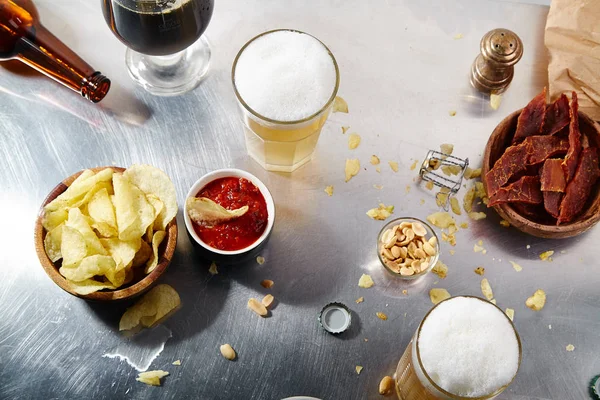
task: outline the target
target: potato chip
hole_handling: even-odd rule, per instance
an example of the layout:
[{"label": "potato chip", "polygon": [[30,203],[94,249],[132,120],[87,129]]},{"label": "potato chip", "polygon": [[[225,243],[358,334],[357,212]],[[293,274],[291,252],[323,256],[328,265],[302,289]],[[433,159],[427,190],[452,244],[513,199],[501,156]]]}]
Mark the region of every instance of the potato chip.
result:
[{"label": "potato chip", "polygon": [[51,231],[61,224],[67,220],[68,216],[68,210],[65,208],[52,211],[46,211],[45,209],[42,219],[42,225],[47,231]]},{"label": "potato chip", "polygon": [[211,275],[215,275],[218,274],[218,269],[217,264],[213,261],[210,266],[209,268],[209,272]]},{"label": "potato chip", "polygon": [[165,319],[180,306],[180,298],[177,292],[170,286],[166,284],[159,284],[147,293],[131,307],[127,309],[121,318],[119,325],[119,331],[130,330],[139,327],[143,327],[148,328]]},{"label": "potato chip", "polygon": [[164,207],[164,203],[156,196],[152,194],[147,194],[146,197],[147,201],[153,206],[155,218],[158,218]]},{"label": "potato chip", "polygon": [[87,248],[87,255],[93,255],[95,254],[106,255],[107,253],[89,224],[88,220],[86,218],[78,208],[70,208],[65,226],[76,229],[84,238]]},{"label": "potato chip", "polygon": [[384,220],[388,218],[392,214],[394,210],[394,205],[386,206],[382,203],[380,203],[378,207],[379,208],[374,208],[367,211],[366,214],[371,218],[377,220]]},{"label": "potato chip", "polygon": [[553,260],[551,256],[555,253],[554,252],[553,250],[549,250],[540,254],[539,257],[542,261],[551,261]]},{"label": "potato chip", "polygon": [[359,304],[363,302],[364,302],[364,297],[359,297],[356,301],[355,299],[355,303]]},{"label": "potato chip", "polygon": [[90,225],[99,232],[102,236],[107,237],[116,236],[118,235],[116,218],[114,208],[109,196],[108,188],[102,188],[93,195],[87,205],[87,212],[94,222]]},{"label": "potato chip", "polygon": [[71,206],[77,202],[81,202],[94,186],[100,182],[108,182],[111,180],[113,173],[113,169],[107,168],[95,174],[89,170],[84,171],[64,192],[51,202],[44,207],[45,211],[53,211],[62,208]]},{"label": "potato chip", "polygon": [[126,170],[123,175],[134,185],[147,195],[154,195],[162,202],[164,206],[154,224],[154,230],[165,230],[167,226],[176,215],[178,210],[176,194],[174,185],[168,176],[161,170],[153,166],[147,165],[133,165]]},{"label": "potato chip", "polygon": [[345,165],[345,182],[348,182],[352,177],[357,175],[359,173],[360,169],[360,163],[358,159],[347,159]]},{"label": "potato chip", "polygon": [[566,347],[566,351],[570,352],[574,351],[575,347],[574,345],[570,344],[569,343]]},{"label": "potato chip", "polygon": [[360,374],[363,368],[362,366],[357,365],[355,368],[356,373],[359,374]]},{"label": "potato chip", "polygon": [[132,261],[132,267],[138,267],[145,264],[152,255],[153,254],[152,247],[145,241],[141,239],[139,249],[136,253],[134,258]]},{"label": "potato chip", "polygon": [[544,291],[541,289],[539,289],[535,291],[533,295],[526,300],[526,306],[531,309],[535,311],[539,311],[544,307],[546,299],[546,295]]},{"label": "potato chip", "polygon": [[418,163],[418,160],[413,160],[415,161],[411,164],[410,169],[411,170],[415,170]]},{"label": "potato chip", "polygon": [[363,274],[362,274],[359,280],[358,286],[362,288],[369,288],[373,286],[374,284],[374,282],[370,276],[371,275]]},{"label": "potato chip", "polygon": [[506,308],[505,312],[509,319],[512,321],[514,320],[514,309],[508,308]]},{"label": "potato chip", "polygon": [[428,190],[433,190],[434,186],[434,183],[432,181],[428,181],[425,186]]},{"label": "potato chip", "polygon": [[384,313],[380,312],[376,312],[377,317],[382,320],[384,321],[388,319],[387,315]]},{"label": "potato chip", "polygon": [[520,272],[522,271],[522,267],[520,265],[513,261],[509,261],[513,267],[516,272]]},{"label": "potato chip", "polygon": [[[69,280],[75,282],[80,282],[95,277],[93,276],[105,275],[116,268],[116,264],[111,256],[99,255],[94,255],[83,258],[79,263],[71,266],[62,266],[59,270],[60,274]],[[111,284],[115,284],[111,279]]]},{"label": "potato chip", "polygon": [[487,299],[491,301],[493,298],[493,292],[488,280],[489,279],[484,278],[481,282],[481,290],[483,294]]},{"label": "potato chip", "polygon": [[153,253],[150,257],[146,264],[145,273],[148,274],[154,270],[158,264],[159,260],[158,250],[161,243],[166,235],[166,231],[156,231],[152,239],[152,249]]},{"label": "potato chip", "polygon": [[341,97],[340,96],[336,96],[334,100],[333,109],[333,113],[341,112],[344,113],[348,113],[349,111],[347,102]]},{"label": "potato chip", "polygon": [[68,207],[73,208],[77,208],[81,207],[86,206],[93,197],[97,192],[103,189],[112,192],[112,186],[110,182],[103,181],[96,184],[87,192],[86,192],[84,196],[78,200],[70,202]]},{"label": "potato chip", "polygon": [[197,224],[203,227],[211,228],[217,225],[233,220],[242,216],[250,209],[247,205],[234,210],[228,210],[209,198],[203,197],[189,197],[186,201],[186,210],[190,218]]},{"label": "potato chip", "polygon": [[434,266],[431,271],[437,275],[442,279],[444,279],[447,275],[448,269],[447,265],[442,262],[439,259],[436,264]]},{"label": "potato chip", "polygon": [[500,106],[502,99],[502,95],[494,94],[492,93],[490,96],[490,105],[492,109],[497,110]]},{"label": "potato chip", "polygon": [[60,224],[55,228],[47,233],[44,239],[44,246],[46,253],[51,261],[55,262],[62,258],[61,250],[62,238],[62,231],[64,224]]},{"label": "potato chip", "polygon": [[356,133],[353,133],[349,135],[348,140],[348,146],[350,150],[356,149],[359,145],[361,141],[361,139],[360,135]]},{"label": "potato chip", "polygon": [[441,288],[432,288],[429,293],[430,299],[433,304],[438,304],[438,303],[451,297],[450,293],[445,289]]},{"label": "potato chip", "polygon": [[398,172],[399,169],[398,162],[390,161],[388,163],[390,167],[394,172]]},{"label": "potato chip", "polygon": [[457,165],[443,165],[441,169],[444,174],[448,176],[458,175],[460,174],[462,170],[461,166]]},{"label": "potato chip", "polygon": [[475,198],[475,187],[474,189],[473,187],[468,190],[463,199],[463,206],[464,210],[468,213],[472,212],[473,203]]},{"label": "potato chip", "polygon": [[444,229],[456,224],[456,222],[452,216],[447,212],[437,212],[427,216],[427,220],[435,226]]},{"label": "potato chip", "polygon": [[324,191],[328,194],[326,195],[331,196],[333,195],[334,188],[333,185],[329,185],[328,187],[327,185]]},{"label": "potato chip", "polygon": [[478,268],[475,268],[474,272],[479,275],[484,275],[485,271],[485,268],[481,267],[476,267]]},{"label": "potato chip", "polygon": [[450,110],[449,112],[449,116],[452,116],[450,117],[456,116],[457,112],[454,110]]},{"label": "potato chip", "polygon": [[87,247],[85,239],[79,231],[69,226],[63,226],[61,240],[61,254],[63,259],[62,263],[63,267],[78,265],[81,260],[87,256]]},{"label": "potato chip", "polygon": [[181,365],[181,360],[177,360],[173,362],[172,365],[179,366]]},{"label": "potato chip", "polygon": [[130,266],[135,257],[136,254],[140,248],[142,240],[139,238],[128,241],[123,241],[115,237],[113,238],[100,239],[100,241],[109,254],[114,260],[116,264],[116,271],[124,269]]},{"label": "potato chip", "polygon": [[468,214],[469,218],[470,218],[476,221],[481,220],[486,218],[488,216],[483,212],[469,212]]},{"label": "potato chip", "polygon": [[144,192],[131,183],[123,174],[114,174],[113,178],[113,182],[115,194],[114,201],[119,237],[122,240],[131,240],[143,236],[149,225],[154,222],[154,208],[147,200]]},{"label": "potato chip", "polygon": [[374,165],[379,165],[380,163],[380,159],[376,155],[372,155],[370,161],[371,164]]},{"label": "potato chip", "polygon": [[138,381],[144,383],[148,385],[157,386],[161,385],[160,379],[164,377],[169,375],[169,373],[165,371],[161,370],[156,370],[154,371],[150,371],[139,373],[136,379]]},{"label": "potato chip", "polygon": [[480,177],[482,169],[481,168],[473,169],[469,167],[466,167],[464,175],[465,180],[466,179],[472,179]]},{"label": "potato chip", "polygon": [[441,145],[440,146],[440,152],[446,155],[451,155],[453,152],[454,147],[453,144],[443,144]]},{"label": "potato chip", "polygon": [[350,129],[350,126],[342,126],[341,129],[343,134],[345,134],[347,131],[348,130]]},{"label": "potato chip", "polygon": [[86,295],[105,289],[116,289],[115,286],[107,282],[100,282],[96,280],[92,279],[88,279],[81,282],[76,282],[68,281],[71,288],[74,292],[80,295]]}]

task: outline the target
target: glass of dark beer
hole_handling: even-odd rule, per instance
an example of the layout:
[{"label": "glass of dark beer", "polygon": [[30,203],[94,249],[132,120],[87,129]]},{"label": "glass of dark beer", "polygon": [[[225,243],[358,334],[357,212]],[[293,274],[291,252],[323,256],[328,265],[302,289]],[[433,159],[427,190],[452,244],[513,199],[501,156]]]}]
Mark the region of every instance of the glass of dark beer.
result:
[{"label": "glass of dark beer", "polygon": [[158,95],[177,95],[188,91],[196,87],[207,73],[210,61],[211,51],[207,40],[203,35],[211,19],[215,0],[102,0],[103,11],[106,22],[117,38],[127,46],[126,61],[129,73],[133,80],[151,93]]}]

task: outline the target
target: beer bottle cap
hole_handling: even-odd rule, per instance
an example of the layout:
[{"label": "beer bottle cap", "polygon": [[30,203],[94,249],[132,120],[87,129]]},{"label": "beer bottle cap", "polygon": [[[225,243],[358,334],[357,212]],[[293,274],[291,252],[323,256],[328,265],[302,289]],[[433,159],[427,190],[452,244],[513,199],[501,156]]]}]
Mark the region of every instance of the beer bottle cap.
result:
[{"label": "beer bottle cap", "polygon": [[592,379],[590,386],[590,394],[594,400],[600,400],[600,375],[598,375]]},{"label": "beer bottle cap", "polygon": [[343,304],[338,302],[334,302],[326,305],[319,314],[318,319],[320,325],[328,332],[332,334],[339,334],[347,330],[351,324],[351,311]]}]

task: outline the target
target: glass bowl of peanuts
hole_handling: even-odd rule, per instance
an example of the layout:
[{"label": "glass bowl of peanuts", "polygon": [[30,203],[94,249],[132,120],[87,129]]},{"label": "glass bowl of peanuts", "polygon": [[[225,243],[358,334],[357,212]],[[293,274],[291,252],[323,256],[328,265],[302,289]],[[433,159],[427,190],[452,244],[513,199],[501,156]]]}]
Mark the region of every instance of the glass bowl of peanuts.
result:
[{"label": "glass bowl of peanuts", "polygon": [[436,234],[429,224],[416,218],[408,217],[402,217],[391,221],[384,226],[378,235],[377,244],[377,254],[384,268],[394,275],[409,280],[420,278],[429,272],[437,262],[439,257],[439,242]]}]

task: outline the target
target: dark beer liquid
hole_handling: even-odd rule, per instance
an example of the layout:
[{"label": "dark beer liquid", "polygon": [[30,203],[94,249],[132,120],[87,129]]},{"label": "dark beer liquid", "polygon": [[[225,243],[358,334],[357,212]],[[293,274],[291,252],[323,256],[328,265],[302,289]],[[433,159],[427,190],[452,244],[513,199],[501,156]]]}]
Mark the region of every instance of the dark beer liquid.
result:
[{"label": "dark beer liquid", "polygon": [[196,41],[203,34],[209,23],[213,12],[214,0],[103,0],[103,10],[106,21],[118,38],[129,48],[140,53],[156,56],[170,55],[184,50]]}]

